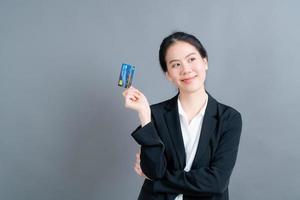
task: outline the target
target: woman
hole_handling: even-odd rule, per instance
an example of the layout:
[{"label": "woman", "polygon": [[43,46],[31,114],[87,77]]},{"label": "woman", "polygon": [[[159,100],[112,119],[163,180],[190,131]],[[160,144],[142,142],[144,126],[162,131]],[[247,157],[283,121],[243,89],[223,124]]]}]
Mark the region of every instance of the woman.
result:
[{"label": "woman", "polygon": [[176,32],[165,38],[160,46],[159,57],[161,67],[166,76],[178,89],[178,94],[169,100],[150,106],[142,92],[131,86],[123,92],[126,107],[137,111],[141,125],[131,135],[141,147],[141,151],[136,156],[135,170],[140,176],[144,176],[145,180],[138,199],[143,200],[159,199],[186,200],[200,199],[211,200],[228,200],[228,184],[237,156],[242,124],[240,113],[234,109],[215,100],[205,89],[206,72],[208,68],[208,59],[206,51],[199,40],[192,35],[181,32]]}]

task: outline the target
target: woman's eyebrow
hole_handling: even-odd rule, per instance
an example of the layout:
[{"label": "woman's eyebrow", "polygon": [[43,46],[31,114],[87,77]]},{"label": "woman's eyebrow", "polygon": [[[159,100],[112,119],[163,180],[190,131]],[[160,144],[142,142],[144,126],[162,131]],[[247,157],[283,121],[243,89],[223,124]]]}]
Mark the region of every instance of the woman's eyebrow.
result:
[{"label": "woman's eyebrow", "polygon": [[197,53],[194,52],[192,53],[191,53],[184,57],[186,58]]},{"label": "woman's eyebrow", "polygon": [[[186,58],[192,55],[195,55],[197,53],[193,52],[191,53],[190,53],[186,56],[184,57]],[[178,59],[172,59],[174,60],[170,60],[169,63],[169,64],[176,61],[181,61]]]},{"label": "woman's eyebrow", "polygon": [[171,60],[170,59],[169,64],[176,61],[181,61],[178,59],[172,59],[174,60]]}]

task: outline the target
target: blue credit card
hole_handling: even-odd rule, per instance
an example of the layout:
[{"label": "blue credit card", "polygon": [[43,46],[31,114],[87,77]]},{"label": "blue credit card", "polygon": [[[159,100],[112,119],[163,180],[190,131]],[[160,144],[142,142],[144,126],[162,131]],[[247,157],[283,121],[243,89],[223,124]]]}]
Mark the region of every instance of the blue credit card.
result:
[{"label": "blue credit card", "polygon": [[131,86],[134,73],[135,69],[135,66],[127,64],[122,64],[121,69],[120,75],[119,77],[118,86],[126,88],[129,88]]}]

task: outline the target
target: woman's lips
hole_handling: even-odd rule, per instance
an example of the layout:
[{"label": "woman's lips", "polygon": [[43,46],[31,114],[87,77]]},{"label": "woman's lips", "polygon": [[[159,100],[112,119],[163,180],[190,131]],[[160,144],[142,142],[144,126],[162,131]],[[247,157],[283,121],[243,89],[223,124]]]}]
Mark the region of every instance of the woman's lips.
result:
[{"label": "woman's lips", "polygon": [[193,77],[182,79],[183,82],[187,84],[191,83],[196,76]]}]

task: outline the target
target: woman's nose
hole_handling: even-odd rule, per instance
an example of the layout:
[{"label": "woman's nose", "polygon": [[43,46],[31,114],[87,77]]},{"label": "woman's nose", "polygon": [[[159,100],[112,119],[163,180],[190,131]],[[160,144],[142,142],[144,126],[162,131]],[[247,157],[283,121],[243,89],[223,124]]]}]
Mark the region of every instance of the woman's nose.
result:
[{"label": "woman's nose", "polygon": [[186,64],[182,64],[182,69],[181,67],[182,71],[181,69],[182,74],[187,74],[191,72],[191,68],[189,64],[185,63]]}]

